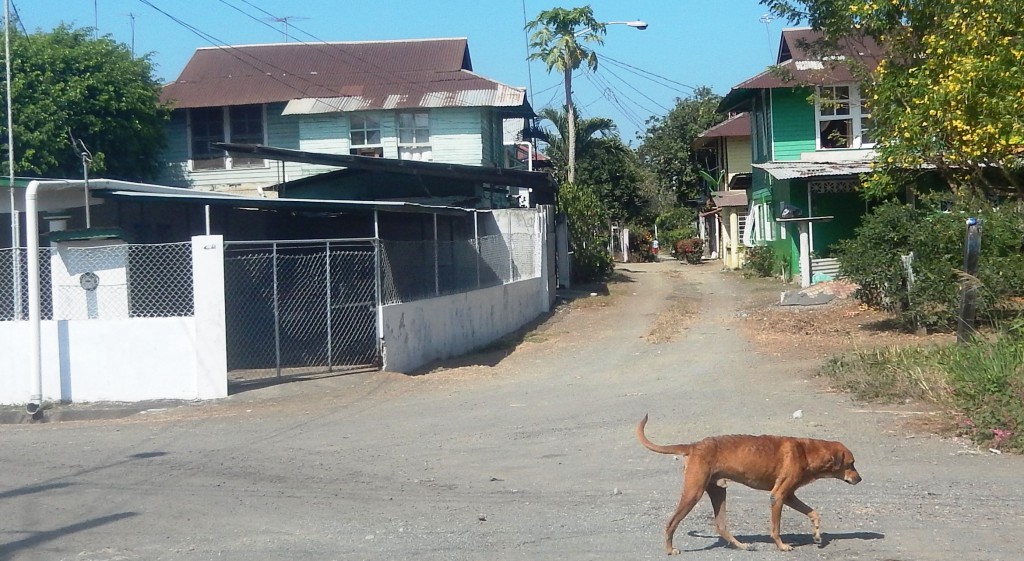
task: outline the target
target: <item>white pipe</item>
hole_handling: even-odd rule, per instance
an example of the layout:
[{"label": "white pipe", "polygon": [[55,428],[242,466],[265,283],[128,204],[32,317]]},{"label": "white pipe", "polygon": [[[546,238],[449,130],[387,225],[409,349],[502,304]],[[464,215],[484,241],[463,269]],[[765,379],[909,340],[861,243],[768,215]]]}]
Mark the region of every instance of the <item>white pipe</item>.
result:
[{"label": "white pipe", "polygon": [[26,410],[33,415],[40,409],[42,400],[41,339],[40,275],[39,262],[38,191],[45,187],[67,186],[68,181],[46,181],[32,180],[27,186],[25,194],[27,273],[28,294],[29,356],[30,395]]}]

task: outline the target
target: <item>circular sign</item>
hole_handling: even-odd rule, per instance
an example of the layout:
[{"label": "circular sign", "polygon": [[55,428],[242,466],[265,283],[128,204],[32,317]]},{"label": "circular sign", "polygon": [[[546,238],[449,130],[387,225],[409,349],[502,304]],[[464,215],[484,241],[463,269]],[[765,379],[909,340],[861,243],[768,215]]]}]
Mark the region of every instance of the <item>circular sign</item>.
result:
[{"label": "circular sign", "polygon": [[99,281],[99,277],[95,273],[91,272],[85,272],[80,277],[80,284],[82,288],[88,291],[94,291],[98,287]]}]

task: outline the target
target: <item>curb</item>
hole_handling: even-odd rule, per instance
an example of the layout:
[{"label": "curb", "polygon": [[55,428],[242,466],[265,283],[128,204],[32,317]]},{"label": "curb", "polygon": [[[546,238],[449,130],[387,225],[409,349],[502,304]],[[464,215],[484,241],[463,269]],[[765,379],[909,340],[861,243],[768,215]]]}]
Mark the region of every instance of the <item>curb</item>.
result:
[{"label": "curb", "polygon": [[24,407],[16,408],[5,408],[0,411],[0,425],[9,424],[37,424],[57,422],[94,421],[121,419],[151,410],[175,407],[191,403],[187,401],[152,401],[133,403],[101,403],[81,405],[77,404],[68,404],[46,405],[36,415],[32,415],[25,411]]}]

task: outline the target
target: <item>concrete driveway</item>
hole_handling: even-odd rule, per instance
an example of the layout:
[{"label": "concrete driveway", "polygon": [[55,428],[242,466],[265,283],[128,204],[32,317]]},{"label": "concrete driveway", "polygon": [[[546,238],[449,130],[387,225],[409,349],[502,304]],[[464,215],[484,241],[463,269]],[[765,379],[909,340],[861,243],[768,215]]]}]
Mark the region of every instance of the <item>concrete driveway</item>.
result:
[{"label": "concrete driveway", "polygon": [[799,495],[821,513],[825,545],[810,544],[808,520],[791,510],[783,513],[783,538],[797,546],[794,552],[778,553],[768,537],[768,494],[730,485],[729,525],[738,538],[755,544],[754,552],[728,549],[712,529],[710,505],[705,499],[681,525],[675,539],[684,559],[1020,560],[1024,534],[1024,461],[1018,456],[980,454],[962,441],[914,433],[900,422],[905,412],[865,406],[824,390],[810,363],[754,353],[737,328],[745,296],[741,281],[710,264],[691,266],[665,262],[619,267],[628,281],[614,285],[614,297],[593,299],[556,313],[515,348],[497,348],[420,376],[375,373],[333,377],[243,392],[223,401],[149,411],[118,420],[1,426],[0,558],[16,560],[344,560],[411,559],[468,560],[662,559],[661,529],[679,497],[680,461],[644,450],[632,434],[637,420],[649,412],[648,436],[658,443],[686,442],[717,433],[778,433],[843,440],[854,452],[865,482],[853,487],[838,481],[819,481]]}]

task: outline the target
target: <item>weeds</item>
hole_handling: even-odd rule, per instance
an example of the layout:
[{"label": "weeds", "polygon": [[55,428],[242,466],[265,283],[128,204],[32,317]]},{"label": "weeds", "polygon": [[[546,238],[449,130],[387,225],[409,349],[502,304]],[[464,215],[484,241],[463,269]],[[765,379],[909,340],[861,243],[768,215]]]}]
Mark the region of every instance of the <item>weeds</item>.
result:
[{"label": "weeds", "polygon": [[831,359],[824,367],[824,374],[832,378],[836,385],[863,400],[889,402],[917,400],[957,410],[960,418],[958,425],[961,433],[991,447],[1024,453],[1024,342],[1017,338],[1002,337],[993,341],[979,340],[968,344],[943,347],[893,347],[871,351],[860,351]]}]

